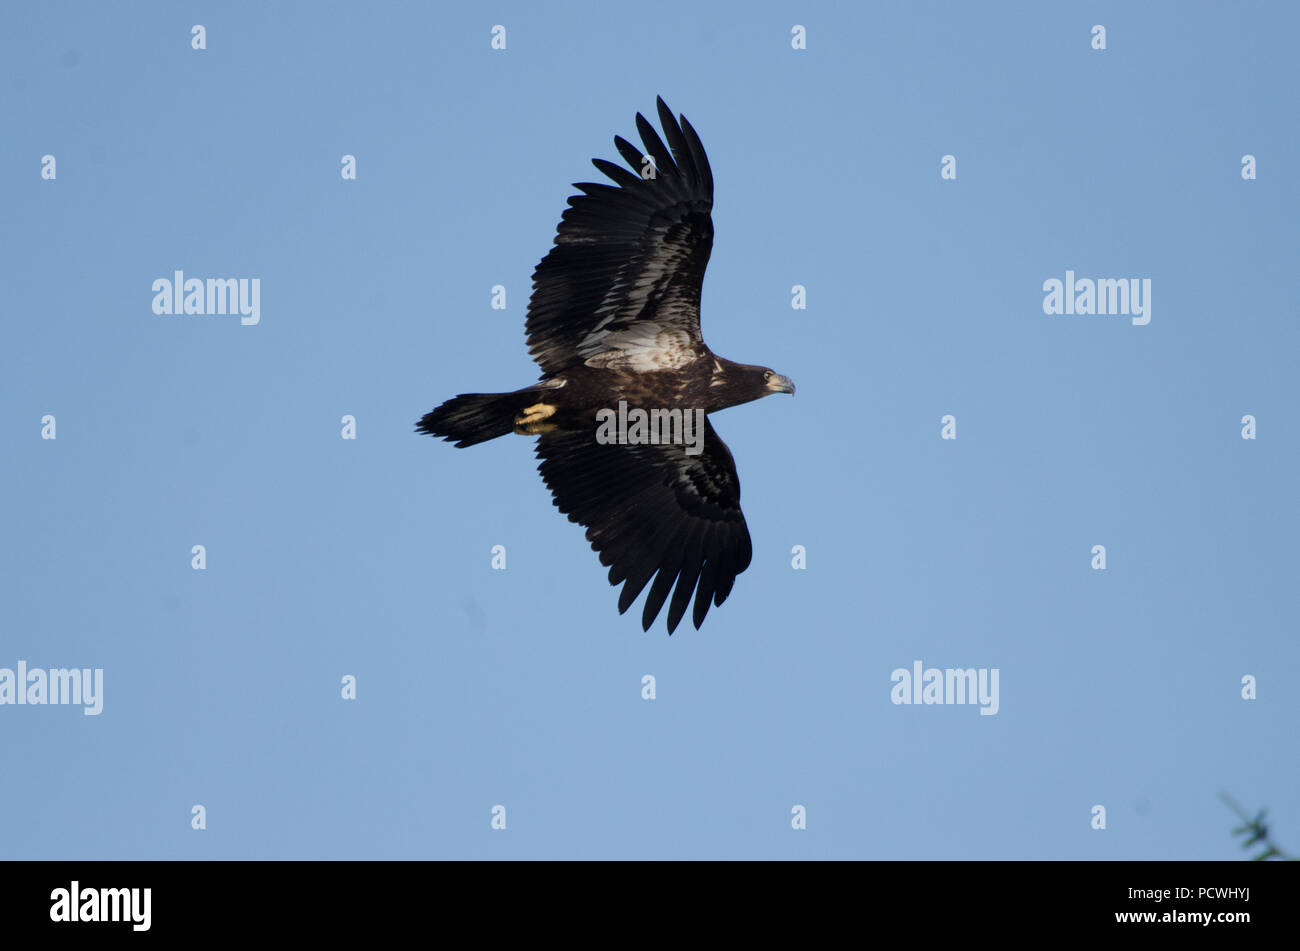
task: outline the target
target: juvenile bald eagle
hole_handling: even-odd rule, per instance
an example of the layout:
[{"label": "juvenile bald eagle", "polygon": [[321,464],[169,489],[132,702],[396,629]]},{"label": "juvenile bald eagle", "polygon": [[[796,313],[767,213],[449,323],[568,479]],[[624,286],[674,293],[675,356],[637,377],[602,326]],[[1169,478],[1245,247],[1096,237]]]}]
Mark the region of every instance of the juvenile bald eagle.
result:
[{"label": "juvenile bald eagle", "polygon": [[616,135],[615,147],[635,172],[599,158],[592,163],[617,185],[578,183],[558,226],[554,246],[535,269],[526,323],[528,350],[543,370],[540,382],[510,393],[458,395],[423,417],[416,430],[467,447],[510,433],[538,435],[539,470],[561,512],[583,526],[613,585],[623,584],[617,608],[623,614],[653,578],[641,616],[647,631],[672,591],[666,627],[671,635],[694,595],[693,623],[699,628],[711,604],[720,606],[752,559],[751,539],[740,506],[740,486],[732,455],[705,415],[774,393],[795,393],[793,382],[765,367],[736,363],[714,355],[702,340],[699,315],[702,282],[712,245],[713,176],[698,135],[683,115],[678,122],[660,97],[657,104],[667,146],[642,114],[635,117],[645,153]]}]

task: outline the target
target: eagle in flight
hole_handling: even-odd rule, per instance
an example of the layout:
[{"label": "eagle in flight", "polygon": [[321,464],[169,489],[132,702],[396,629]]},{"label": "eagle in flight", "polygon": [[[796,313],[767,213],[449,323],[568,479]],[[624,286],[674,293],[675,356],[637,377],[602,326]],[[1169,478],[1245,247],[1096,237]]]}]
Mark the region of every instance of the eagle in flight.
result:
[{"label": "eagle in flight", "polygon": [[578,183],[558,226],[554,245],[535,269],[525,328],[529,352],[542,369],[541,381],[510,393],[457,395],[421,418],[416,430],[467,447],[511,433],[537,436],[538,468],[560,511],[583,526],[613,585],[623,584],[617,605],[622,615],[649,584],[642,614],[642,628],[648,630],[671,593],[666,627],[671,635],[694,597],[693,622],[698,630],[711,604],[720,606],[752,559],[752,544],[740,504],[740,486],[733,457],[706,415],[774,393],[795,393],[793,381],[765,367],[737,363],[715,355],[702,340],[700,320],[701,287],[712,244],[713,175],[697,133],[683,115],[678,122],[660,97],[657,106],[667,145],[642,115],[635,116],[644,151],[616,135],[615,147],[635,172],[598,158],[592,164],[616,184]]}]

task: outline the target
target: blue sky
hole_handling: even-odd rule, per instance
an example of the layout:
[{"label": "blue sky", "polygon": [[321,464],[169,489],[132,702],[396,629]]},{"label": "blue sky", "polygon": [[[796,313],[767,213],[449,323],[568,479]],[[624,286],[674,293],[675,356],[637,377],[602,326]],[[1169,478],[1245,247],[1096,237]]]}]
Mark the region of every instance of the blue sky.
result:
[{"label": "blue sky", "polygon": [[[19,858],[1238,858],[1221,792],[1272,812],[1278,841],[1300,850],[1296,608],[1296,213],[1296,9],[1291,5],[1105,4],[655,4],[66,4],[6,5],[0,35],[0,228],[5,346],[0,348],[1,666],[103,668],[104,708],[98,717],[67,706],[0,706],[2,855]],[[703,289],[704,336],[716,353],[790,374],[799,393],[726,410],[712,420],[736,457],[755,560],[701,629],[640,631],[639,604],[625,617],[580,529],[554,510],[523,436],[462,450],[411,432],[416,419],[454,393],[514,389],[536,378],[521,332],[532,269],[549,247],[565,200],[660,95],[693,122],[716,175],[714,250]],[[261,322],[154,315],[152,282],[173,273],[260,279]],[[1151,280],[1151,322],[1043,314],[1044,281],[1077,276]],[[1000,707],[891,704],[892,670],[925,666],[999,669]],[[940,179],[942,156],[956,156],[957,180]],[[491,570],[492,546],[506,546],[507,570]],[[791,49],[792,25],[807,27],[807,49]],[[791,309],[792,285],[807,287],[807,309]],[[494,284],[507,287],[506,310],[489,307]],[[489,48],[494,24],[506,26],[506,50]],[[1091,49],[1092,25],[1106,26],[1107,49]],[[356,156],[356,181],[339,176],[344,154]],[[191,49],[192,25],[206,26],[206,50]],[[357,439],[339,437],[344,414],[356,417]],[[340,698],[342,676],[356,677],[357,699]]]}]

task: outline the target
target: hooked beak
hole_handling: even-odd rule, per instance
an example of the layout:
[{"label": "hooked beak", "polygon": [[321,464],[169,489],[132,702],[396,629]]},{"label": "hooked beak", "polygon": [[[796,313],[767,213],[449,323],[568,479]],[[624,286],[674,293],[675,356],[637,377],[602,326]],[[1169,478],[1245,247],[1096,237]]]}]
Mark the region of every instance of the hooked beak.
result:
[{"label": "hooked beak", "polygon": [[767,387],[770,391],[780,393],[795,394],[795,385],[793,381],[787,377],[778,374],[774,374],[771,380],[767,383]]}]

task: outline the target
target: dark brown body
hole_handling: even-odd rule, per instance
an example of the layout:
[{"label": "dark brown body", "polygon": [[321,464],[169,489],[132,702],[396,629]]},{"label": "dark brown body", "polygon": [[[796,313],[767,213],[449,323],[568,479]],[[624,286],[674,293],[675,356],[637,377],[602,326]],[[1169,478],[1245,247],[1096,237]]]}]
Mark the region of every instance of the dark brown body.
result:
[{"label": "dark brown body", "polygon": [[533,435],[558,429],[573,430],[594,429],[600,410],[617,410],[621,400],[630,408],[691,411],[702,408],[706,414],[756,399],[770,392],[794,392],[790,381],[763,367],[739,364],[711,355],[679,369],[644,372],[577,365],[519,393],[533,394],[537,398],[517,412],[514,429],[518,434]]}]

